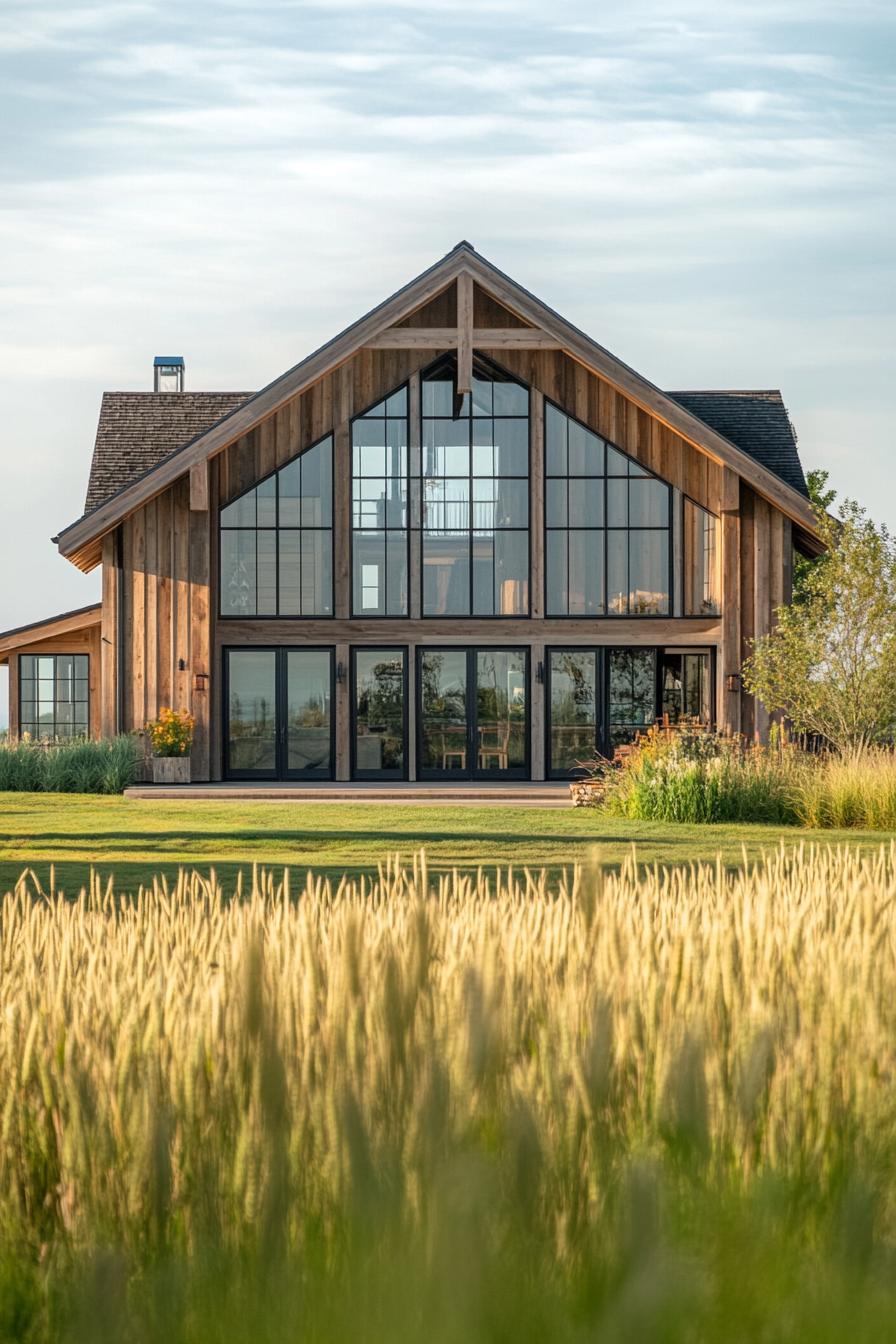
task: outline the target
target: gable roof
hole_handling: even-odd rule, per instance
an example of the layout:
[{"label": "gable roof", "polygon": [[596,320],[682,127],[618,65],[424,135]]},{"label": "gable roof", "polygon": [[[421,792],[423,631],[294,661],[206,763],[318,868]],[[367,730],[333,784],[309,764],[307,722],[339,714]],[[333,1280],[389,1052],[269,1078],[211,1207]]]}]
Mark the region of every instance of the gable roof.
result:
[{"label": "gable roof", "polygon": [[84,511],[85,516],[190,442],[250,397],[250,392],[190,392],[168,393],[142,392],[105,392],[102,400]]},{"label": "gable roof", "polygon": [[462,241],[447,255],[338,335],[189,441],[54,537],[62,554],[87,571],[100,560],[99,539],[125,517],[196,466],[216,454],[318,380],[324,374],[345,363],[374,336],[403,319],[463,275],[471,278],[518,317],[550,334],[572,358],[607,379],[635,403],[705,453],[743,477],[760,494],[769,499],[811,537],[815,537],[815,519],[808,501],[801,493],[574,326],[477,253],[468,242]]},{"label": "gable roof", "polygon": [[[85,512],[95,508],[166,459],[250,398],[253,393],[205,392],[170,394],[108,392],[103,395]],[[674,391],[668,395],[808,499],[804,474],[798,455],[795,436],[780,391]]]},{"label": "gable roof", "polygon": [[669,396],[808,499],[808,491],[802,465],[799,457],[796,436],[780,391],[776,390],[670,391]]},{"label": "gable roof", "polygon": [[102,603],[92,603],[87,606],[62,613],[0,633],[0,664],[5,663],[11,651],[23,645],[38,643],[44,640],[67,634],[96,625],[101,623]]}]

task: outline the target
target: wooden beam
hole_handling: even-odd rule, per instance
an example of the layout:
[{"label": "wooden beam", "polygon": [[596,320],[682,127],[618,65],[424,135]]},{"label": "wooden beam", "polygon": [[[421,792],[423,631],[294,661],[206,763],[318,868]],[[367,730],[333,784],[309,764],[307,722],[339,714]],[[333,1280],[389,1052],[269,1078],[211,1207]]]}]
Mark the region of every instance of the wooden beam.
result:
[{"label": "wooden beam", "polygon": [[190,471],[190,511],[203,512],[209,509],[208,458],[191,466]]},{"label": "wooden beam", "polygon": [[457,369],[456,392],[458,396],[472,392],[473,354],[473,277],[465,270],[457,276]]},{"label": "wooden beam", "polygon": [[[397,328],[393,327],[375,335],[364,344],[366,349],[432,349],[455,348],[458,344],[458,329],[444,327],[422,328]],[[473,327],[472,332],[472,348],[491,349],[529,349],[544,350],[561,348],[561,342],[554,336],[535,328],[489,328]]]}]

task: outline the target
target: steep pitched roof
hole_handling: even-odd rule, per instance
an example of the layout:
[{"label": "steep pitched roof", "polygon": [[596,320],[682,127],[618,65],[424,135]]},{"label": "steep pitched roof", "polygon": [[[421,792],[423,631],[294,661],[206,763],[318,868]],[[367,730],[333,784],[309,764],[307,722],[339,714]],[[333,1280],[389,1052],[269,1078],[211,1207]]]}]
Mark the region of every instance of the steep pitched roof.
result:
[{"label": "steep pitched roof", "polygon": [[[249,399],[253,393],[205,392],[164,394],[106,392],[103,397],[85,510],[89,512],[191,441]],[[794,434],[780,391],[675,391],[667,394],[806,497],[807,489]]]},{"label": "steep pitched roof", "polygon": [[90,570],[100,561],[100,538],[125,517],[199,463],[211,457],[310,386],[322,376],[345,363],[372,338],[403,319],[463,275],[478,284],[524,322],[550,334],[571,357],[610,381],[635,403],[716,460],[744,477],[756,490],[778,506],[811,537],[815,536],[815,520],[808,502],[801,493],[573,325],[462,241],[452,251],[292,368],[126,486],[68,526],[55,539],[61,552],[81,569]]},{"label": "steep pitched roof", "polygon": [[780,391],[776,390],[748,391],[744,390],[706,391],[669,391],[669,396],[808,499],[807,485],[798,452],[796,436]]},{"label": "steep pitched roof", "polygon": [[103,395],[84,510],[87,514],[191,441],[249,398],[250,392],[191,392],[169,393],[139,392],[108,392]]}]

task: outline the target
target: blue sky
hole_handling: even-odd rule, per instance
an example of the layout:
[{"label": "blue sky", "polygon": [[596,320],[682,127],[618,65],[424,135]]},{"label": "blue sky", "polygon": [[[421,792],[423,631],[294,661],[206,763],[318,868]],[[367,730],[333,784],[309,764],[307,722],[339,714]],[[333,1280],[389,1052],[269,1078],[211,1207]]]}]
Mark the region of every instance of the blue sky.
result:
[{"label": "blue sky", "polygon": [[154,353],[183,352],[190,388],[256,388],[272,378],[463,238],[653,380],[666,387],[781,387],[792,414],[805,465],[827,467],[835,485],[896,526],[894,344],[894,89],[896,9],[891,3],[636,1],[625,6],[536,0],[439,0],[357,4],[355,0],[56,4],[34,2],[6,11],[0,33],[0,244],[0,393],[3,397],[0,629],[93,600],[99,584],[58,558],[48,538],[80,514],[102,390],[149,387]]}]

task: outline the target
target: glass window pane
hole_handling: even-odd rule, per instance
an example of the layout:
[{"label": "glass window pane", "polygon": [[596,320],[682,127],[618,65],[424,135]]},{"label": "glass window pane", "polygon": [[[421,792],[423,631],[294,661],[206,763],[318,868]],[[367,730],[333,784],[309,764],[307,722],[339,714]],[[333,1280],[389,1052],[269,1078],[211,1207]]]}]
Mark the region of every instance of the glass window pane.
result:
[{"label": "glass window pane", "polygon": [[354,651],[354,767],[356,776],[382,776],[400,778],[404,772],[405,670],[405,655],[402,649],[366,649]]},{"label": "glass window pane", "polygon": [[589,650],[552,650],[550,654],[549,745],[549,769],[552,774],[574,771],[577,766],[594,758],[597,750],[597,653]]},{"label": "glass window pane", "polygon": [[612,745],[631,740],[654,721],[656,713],[656,667],[654,650],[611,650],[608,657],[610,741]]},{"label": "glass window pane", "polygon": [[299,460],[301,467],[301,522],[303,526],[332,527],[332,438],[329,437],[320,444],[308,450]]},{"label": "glass window pane", "polygon": [[567,557],[568,535],[567,531],[547,531],[546,536],[546,611],[549,616],[564,616],[568,614],[568,590]]},{"label": "glass window pane", "polygon": [[406,525],[406,489],[405,478],[390,478],[385,483],[385,527],[392,529],[404,529]]},{"label": "glass window pane", "polygon": [[511,381],[501,381],[497,379],[493,382],[494,396],[494,416],[510,416],[529,417],[529,397],[528,390],[519,384]]},{"label": "glass window pane", "polygon": [[283,616],[297,616],[301,614],[301,575],[300,552],[300,533],[296,530],[282,530],[278,533],[279,555],[279,614]]},{"label": "glass window pane", "polygon": [[609,531],[606,535],[607,559],[607,610],[609,615],[624,615],[628,613],[628,533],[624,531]]},{"label": "glass window pane", "polygon": [[568,445],[569,476],[596,476],[604,474],[604,445],[602,440],[574,419],[569,418]]},{"label": "glass window pane", "polygon": [[566,476],[568,472],[567,435],[568,418],[553,405],[545,403],[545,414],[546,472],[548,476]]},{"label": "glass window pane", "polygon": [[250,616],[255,614],[257,609],[256,582],[256,534],[253,530],[221,531],[221,611],[224,616]]},{"label": "glass window pane", "polygon": [[602,531],[590,531],[570,530],[568,534],[569,573],[568,582],[569,586],[568,609],[570,615],[596,616],[603,613],[603,576],[604,558],[603,553],[604,535]]},{"label": "glass window pane", "polygon": [[256,523],[256,493],[253,489],[226,506],[221,510],[220,523],[223,528],[236,527],[254,527]]},{"label": "glass window pane", "polygon": [[407,533],[403,531],[387,533],[386,540],[387,579],[386,588],[386,606],[387,614],[393,616],[403,616],[407,614]]},{"label": "glass window pane", "polygon": [[470,475],[470,423],[467,419],[452,420],[440,419],[423,422],[423,477]]},{"label": "glass window pane", "polygon": [[241,650],[228,652],[228,679],[227,732],[229,768],[237,772],[274,772],[276,768],[276,654],[272,651]]},{"label": "glass window pane", "polygon": [[278,474],[279,506],[279,526],[284,527],[298,527],[301,521],[301,470],[300,459],[295,459],[283,467]]},{"label": "glass window pane", "polygon": [[480,378],[474,375],[473,380],[472,403],[472,413],[474,417],[484,416],[491,417],[493,413],[494,402],[493,395],[493,380]]},{"label": "glass window pane", "polygon": [[528,616],[529,598],[528,585],[529,563],[529,531],[502,531],[495,534],[495,589],[496,613],[502,616]]},{"label": "glass window pane", "polygon": [[494,420],[474,420],[472,427],[472,470],[474,475],[483,476],[495,476],[495,443]]},{"label": "glass window pane", "polygon": [[686,615],[718,614],[721,609],[719,518],[685,498],[683,511],[684,531],[683,560],[684,566],[684,611]]},{"label": "glass window pane", "polygon": [[547,478],[546,485],[545,505],[546,511],[546,526],[550,528],[555,527],[564,527],[568,524],[567,504],[568,482],[566,478]]},{"label": "glass window pane", "polygon": [[277,532],[273,530],[260,530],[256,533],[257,543],[257,615],[274,615],[277,611]]},{"label": "glass window pane", "polygon": [[629,484],[629,522],[631,527],[668,527],[669,519],[669,488],[663,483],[652,478],[632,479]]},{"label": "glass window pane", "polygon": [[289,773],[329,777],[332,765],[331,702],[332,663],[330,653],[325,650],[288,650],[286,657],[286,723],[287,769]]},{"label": "glass window pane", "polygon": [[422,381],[422,412],[425,417],[437,416],[444,417],[449,417],[453,415],[453,401],[454,383],[450,376],[444,375],[433,379],[427,378]]},{"label": "glass window pane", "polygon": [[708,654],[689,654],[683,656],[684,670],[684,713],[708,725],[711,721],[710,658]]},{"label": "glass window pane", "polygon": [[276,477],[271,477],[259,484],[256,490],[257,522],[258,527],[275,527],[277,523],[276,507],[277,499],[277,488]]},{"label": "glass window pane", "polygon": [[496,611],[495,540],[494,533],[476,533],[473,537],[472,545],[473,567],[473,615],[492,616]]},{"label": "glass window pane", "polygon": [[468,532],[446,532],[437,534],[423,532],[423,611],[426,616],[465,615],[470,613],[470,537]]},{"label": "glass window pane", "polygon": [[527,419],[493,420],[495,451],[495,475],[524,477],[528,476],[529,466],[529,423]]},{"label": "glass window pane", "polygon": [[302,616],[330,616],[333,612],[332,543],[332,533],[328,530],[309,530],[303,531],[301,538],[301,592],[300,611]]},{"label": "glass window pane", "polygon": [[37,677],[36,658],[32,655],[20,655],[19,666],[20,680],[31,680]]},{"label": "glass window pane", "polygon": [[524,480],[481,479],[473,482],[474,528],[528,527],[528,482]]},{"label": "glass window pane", "polygon": [[527,659],[522,650],[478,650],[476,656],[476,736],[477,768],[486,773],[522,772],[526,764],[527,726]]},{"label": "glass window pane", "polygon": [[619,479],[609,479],[606,483],[606,519],[608,527],[628,527],[628,504],[629,486],[627,480]]},{"label": "glass window pane", "polygon": [[424,650],[419,653],[420,664],[421,750],[420,768],[424,771],[443,773],[466,773],[470,764],[467,714],[468,705],[467,686],[467,656],[465,650]]},{"label": "glass window pane", "polygon": [[628,476],[628,458],[608,444],[606,447],[606,474],[609,476]]},{"label": "glass window pane", "polygon": [[386,541],[384,532],[356,532],[353,538],[353,609],[358,613],[385,614],[385,577]]},{"label": "glass window pane", "polygon": [[[575,527],[602,527],[604,523],[604,493],[605,483],[603,478],[582,478],[569,480],[569,525]],[[550,481],[548,486],[562,483]]]},{"label": "glass window pane", "polygon": [[403,386],[387,398],[385,405],[385,415],[392,417],[397,417],[406,418],[408,413],[407,387]]},{"label": "glass window pane", "polygon": [[629,533],[630,541],[629,573],[630,591],[629,609],[632,615],[666,614],[669,608],[669,543],[667,531],[641,531],[633,530]]}]

